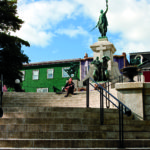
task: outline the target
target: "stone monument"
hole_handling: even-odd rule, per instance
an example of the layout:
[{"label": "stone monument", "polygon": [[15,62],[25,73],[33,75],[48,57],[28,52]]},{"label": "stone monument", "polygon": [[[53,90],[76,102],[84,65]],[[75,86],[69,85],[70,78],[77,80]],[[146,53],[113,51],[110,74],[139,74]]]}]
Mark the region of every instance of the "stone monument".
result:
[{"label": "stone monument", "polygon": [[[121,75],[118,67],[118,63],[113,61],[113,55],[116,51],[116,49],[114,45],[110,42],[109,41],[106,35],[107,31],[108,22],[107,19],[106,14],[108,11],[108,0],[106,0],[106,9],[104,13],[102,9],[100,12],[99,20],[98,20],[97,24],[91,31],[95,29],[96,28],[98,28],[101,35],[101,37],[99,37],[97,42],[90,46],[93,52],[93,61],[96,61],[96,59],[102,60],[104,56],[105,57],[109,57],[111,59],[107,62],[108,64],[107,70],[109,75],[109,80],[119,77]],[[89,71],[87,75],[80,83],[81,86],[82,84],[86,79],[90,77],[94,78],[93,75],[94,71],[97,69],[95,65],[91,63]]]},{"label": "stone monument", "polygon": [[93,55],[94,61],[98,56],[100,60],[104,57],[102,56],[107,56],[111,59],[108,62],[108,70],[110,75],[110,79],[112,79],[121,75],[119,70],[118,67],[118,63],[113,61],[113,55],[116,51],[116,49],[112,43],[107,40],[109,39],[105,38],[99,38],[98,41],[99,42],[97,42],[90,46],[90,47],[93,51]]},{"label": "stone monument", "polygon": [[99,19],[97,25],[92,29],[93,31],[96,27],[98,28],[101,35],[101,37],[99,37],[97,42],[90,46],[90,47],[93,51],[93,57],[95,61],[98,56],[99,60],[100,60],[105,56],[109,57],[111,59],[108,62],[108,69],[110,76],[111,80],[112,79],[121,75],[119,70],[118,67],[118,63],[113,61],[113,55],[116,51],[116,49],[114,45],[110,42],[109,42],[107,37],[106,36],[108,23],[107,19],[106,14],[108,10],[108,0],[106,0],[106,10],[104,13],[103,10],[100,11],[101,15],[100,13]]}]

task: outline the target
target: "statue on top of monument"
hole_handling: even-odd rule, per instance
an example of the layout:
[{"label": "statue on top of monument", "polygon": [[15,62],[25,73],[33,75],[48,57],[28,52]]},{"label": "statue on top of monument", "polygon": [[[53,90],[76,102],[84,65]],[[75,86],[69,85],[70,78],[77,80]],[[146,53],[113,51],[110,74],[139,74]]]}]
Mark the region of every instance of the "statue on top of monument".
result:
[{"label": "statue on top of monument", "polygon": [[98,27],[99,31],[101,35],[101,37],[105,37],[106,35],[108,23],[107,19],[106,14],[108,10],[108,0],[106,0],[106,9],[104,13],[103,10],[100,11],[101,15],[100,13],[99,19],[96,26],[91,30],[91,31]]}]

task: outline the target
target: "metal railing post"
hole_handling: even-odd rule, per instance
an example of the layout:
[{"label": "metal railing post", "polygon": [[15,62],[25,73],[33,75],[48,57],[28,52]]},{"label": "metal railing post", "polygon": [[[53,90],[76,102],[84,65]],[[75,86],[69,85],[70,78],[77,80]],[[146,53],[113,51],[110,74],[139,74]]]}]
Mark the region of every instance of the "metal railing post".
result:
[{"label": "metal railing post", "polygon": [[[124,129],[123,122],[124,124],[123,118],[124,120],[123,116],[124,118],[123,114],[128,115],[126,116],[131,116],[131,112],[132,113],[130,109],[120,101],[114,96],[110,93],[109,92],[109,82],[108,85],[108,91],[102,86],[100,85],[91,78],[89,79],[91,80],[98,85],[99,89],[100,90],[96,90],[100,93],[100,124],[103,125],[104,121],[104,99],[105,101],[104,97],[105,98],[110,102],[117,108],[119,109],[119,140],[118,147],[123,148],[124,148],[124,131],[123,127]],[[113,100],[116,100],[118,103],[118,105],[117,105],[110,100],[109,96],[112,96],[110,97],[115,99]],[[123,82],[123,76],[120,76],[119,78],[120,82]],[[88,83],[94,87],[96,87],[91,84],[91,82],[90,84],[88,80]],[[107,94],[104,93],[106,92]]]},{"label": "metal railing post", "polygon": [[89,108],[89,77],[86,81],[86,107]]},{"label": "metal railing post", "polygon": [[[110,107],[110,101],[108,101],[107,109],[108,108]],[[110,86],[109,88],[110,84],[109,86],[109,79],[108,82],[108,92],[109,94],[109,92]],[[108,94],[108,99],[110,99],[110,95]]]},{"label": "metal railing post", "polygon": [[104,122],[104,114],[103,101],[103,90],[104,89],[100,88],[100,122],[102,126]]},{"label": "metal railing post", "polygon": [[105,96],[106,103],[106,107],[107,107],[107,103],[108,99],[107,101],[107,95],[108,95],[106,91],[108,91],[107,87],[108,89],[107,84],[105,81],[105,89],[106,89],[105,93],[106,97]]},{"label": "metal railing post", "polygon": [[120,148],[122,148],[124,147],[124,141],[123,128],[123,105],[119,103],[119,134],[120,146],[119,144]]}]

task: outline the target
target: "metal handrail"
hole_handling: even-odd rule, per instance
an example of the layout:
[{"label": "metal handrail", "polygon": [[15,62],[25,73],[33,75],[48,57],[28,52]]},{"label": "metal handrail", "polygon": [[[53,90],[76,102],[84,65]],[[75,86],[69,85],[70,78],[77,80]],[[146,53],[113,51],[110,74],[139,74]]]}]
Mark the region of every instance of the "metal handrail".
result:
[{"label": "metal handrail", "polygon": [[[114,96],[110,93],[108,91],[95,81],[94,82],[94,78],[93,80],[90,76],[89,79],[91,80],[98,85],[98,87],[102,89],[112,97],[119,103],[121,104],[127,109],[131,111],[131,109],[129,108],[119,100]],[[119,107],[117,106],[109,99],[104,95],[105,99],[106,97],[107,99],[108,100],[115,106],[119,109]],[[130,113],[129,117],[131,115]],[[91,83],[90,84],[91,86]],[[97,89],[97,91],[98,91],[98,90]],[[126,113],[125,112],[125,114],[126,114]]]},{"label": "metal handrail", "polygon": [[[105,85],[105,88],[109,93],[110,87],[111,86],[119,82],[119,83],[123,83],[125,78],[126,79],[128,78],[122,75],[119,76],[114,78],[110,80],[105,81],[103,84]],[[106,105],[108,109],[110,106],[110,101],[107,102],[106,100]],[[140,81],[141,83],[141,75],[138,75],[138,79],[137,77],[139,83]],[[117,79],[117,81],[113,82],[112,81],[115,80]],[[111,85],[110,83],[111,82]],[[109,98],[109,95],[108,96]]]},{"label": "metal handrail", "polygon": [[[109,84],[105,87],[109,87],[109,86],[114,84],[118,82],[123,82],[123,79],[127,78],[122,75],[119,76],[114,78],[110,80],[108,80],[109,82],[117,79],[117,81],[115,82],[111,82],[111,84]],[[107,81],[106,80],[106,82],[107,82]]]},{"label": "metal handrail", "polygon": [[[120,144],[119,142],[119,147],[123,148],[124,146],[124,141],[123,126],[123,114],[128,115],[126,116],[131,116],[131,109],[129,108],[125,105],[108,91],[90,77],[88,79],[84,81],[84,85],[86,85],[86,106],[88,109],[89,105],[89,85],[93,86],[94,87],[89,81],[90,80],[96,84],[97,84],[97,85],[99,89],[95,89],[100,93],[100,122],[103,126],[104,120],[104,107],[103,98],[104,98],[113,104],[119,111],[119,138]],[[118,102],[118,106],[113,102],[110,100],[109,96],[110,96],[115,100]],[[105,95],[104,96],[104,91],[107,94]]]}]

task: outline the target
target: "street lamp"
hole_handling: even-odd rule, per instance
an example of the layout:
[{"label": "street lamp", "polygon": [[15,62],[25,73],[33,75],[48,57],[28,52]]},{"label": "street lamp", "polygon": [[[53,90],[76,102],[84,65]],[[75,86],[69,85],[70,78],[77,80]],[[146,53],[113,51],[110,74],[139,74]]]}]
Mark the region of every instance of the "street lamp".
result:
[{"label": "street lamp", "polygon": [[18,79],[16,79],[15,82],[15,84],[20,84],[20,80]]}]

